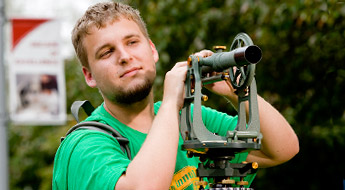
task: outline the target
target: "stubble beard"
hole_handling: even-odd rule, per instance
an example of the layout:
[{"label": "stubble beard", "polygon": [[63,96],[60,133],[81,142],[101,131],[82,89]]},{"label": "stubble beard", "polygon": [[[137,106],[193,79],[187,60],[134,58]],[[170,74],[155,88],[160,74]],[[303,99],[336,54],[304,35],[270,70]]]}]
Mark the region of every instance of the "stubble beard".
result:
[{"label": "stubble beard", "polygon": [[154,78],[146,78],[144,82],[141,84],[139,84],[130,89],[126,89],[122,88],[117,90],[113,90],[117,93],[113,93],[109,95],[107,95],[107,99],[116,104],[125,105],[130,105],[141,101],[145,99],[149,95],[151,91],[153,86]]}]

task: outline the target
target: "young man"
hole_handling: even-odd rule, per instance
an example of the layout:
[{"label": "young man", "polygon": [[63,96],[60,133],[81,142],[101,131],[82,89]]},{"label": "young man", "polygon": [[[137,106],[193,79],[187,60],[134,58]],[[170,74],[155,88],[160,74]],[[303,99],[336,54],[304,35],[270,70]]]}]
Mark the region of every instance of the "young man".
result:
[{"label": "young man", "polygon": [[[111,2],[97,4],[87,10],[85,14],[77,23],[73,31],[72,40],[78,57],[82,65],[82,70],[87,84],[91,87],[97,87],[105,102],[94,111],[87,121],[98,121],[110,125],[129,140],[129,146],[133,159],[129,160],[117,141],[109,135],[101,132],[90,130],[78,130],[69,135],[61,144],[56,154],[54,166],[53,183],[53,189],[114,189],[118,190],[135,189],[155,189],[160,190],[169,189],[195,189],[194,183],[197,179],[195,173],[198,162],[197,158],[187,158],[186,152],[181,149],[182,139],[180,138],[178,116],[183,105],[184,83],[187,69],[186,62],[178,62],[165,76],[163,100],[159,103],[154,103],[152,86],[156,75],[155,65],[159,58],[157,51],[147,32],[146,27],[140,16],[138,11],[124,4]],[[264,137],[262,141],[262,149],[253,151],[248,154],[240,154],[236,156],[236,161],[258,162],[260,167],[268,167],[280,164],[289,160],[299,151],[298,139],[290,126],[278,111],[258,96],[261,126],[261,131]],[[203,108],[203,114],[208,115],[204,125],[216,132],[221,128],[227,127],[232,130],[238,118],[229,116],[207,108]],[[214,84],[209,88],[214,92],[229,99],[235,106],[238,98],[229,84],[223,81]],[[204,50],[195,54],[204,57],[211,55],[212,51]],[[229,123],[234,123],[229,128]]]}]

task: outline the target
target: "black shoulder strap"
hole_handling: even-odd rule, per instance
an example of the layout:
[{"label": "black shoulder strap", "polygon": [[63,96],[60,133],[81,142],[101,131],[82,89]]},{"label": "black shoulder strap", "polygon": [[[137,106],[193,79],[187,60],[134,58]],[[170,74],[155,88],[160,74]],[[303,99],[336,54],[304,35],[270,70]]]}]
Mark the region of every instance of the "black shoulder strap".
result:
[{"label": "black shoulder strap", "polygon": [[68,130],[68,131],[65,136],[66,137],[61,137],[61,142],[71,133],[77,130],[82,129],[86,129],[99,131],[108,134],[112,136],[118,141],[123,152],[125,152],[130,160],[132,159],[131,156],[130,150],[128,144],[129,142],[127,138],[123,137],[120,133],[110,126],[106,124],[94,121],[90,121],[84,122],[79,123],[79,109],[82,107],[88,116],[93,112],[94,108],[90,102],[86,100],[82,101],[76,101],[72,104],[71,109],[73,115],[77,121],[78,123]]}]

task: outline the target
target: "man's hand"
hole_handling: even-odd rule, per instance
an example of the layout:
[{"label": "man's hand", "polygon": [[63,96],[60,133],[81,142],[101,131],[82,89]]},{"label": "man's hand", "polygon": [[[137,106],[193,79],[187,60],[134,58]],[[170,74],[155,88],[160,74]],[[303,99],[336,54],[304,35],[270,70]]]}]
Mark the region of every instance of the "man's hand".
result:
[{"label": "man's hand", "polygon": [[184,102],[184,85],[186,77],[187,71],[187,63],[186,61],[184,62],[178,62],[171,70],[166,73],[164,84],[164,89],[163,102],[168,101],[172,101],[176,102],[176,105],[179,111],[182,107]]},{"label": "man's hand", "polygon": [[[228,80],[224,80],[206,85],[204,87],[214,93],[221,96],[225,97],[231,101],[233,105],[237,105],[237,96],[235,93],[235,91],[230,82],[229,79]],[[203,50],[199,52],[194,54],[195,56],[199,56],[204,58],[212,55],[213,53],[212,51],[208,50]],[[212,72],[214,73],[209,73],[209,76],[214,76],[220,73]]]},{"label": "man's hand", "polygon": [[[168,100],[172,100],[176,102],[179,109],[183,108],[184,98],[184,85],[186,77],[187,71],[187,62],[185,61],[183,62],[178,62],[170,71],[166,73],[164,84],[164,92],[163,101]],[[230,94],[234,94],[231,85],[229,81],[222,81],[205,86],[205,87],[213,92],[220,95],[226,96]],[[204,58],[212,55],[213,53],[212,51],[208,50],[203,50],[194,54],[196,56],[202,57]]]}]

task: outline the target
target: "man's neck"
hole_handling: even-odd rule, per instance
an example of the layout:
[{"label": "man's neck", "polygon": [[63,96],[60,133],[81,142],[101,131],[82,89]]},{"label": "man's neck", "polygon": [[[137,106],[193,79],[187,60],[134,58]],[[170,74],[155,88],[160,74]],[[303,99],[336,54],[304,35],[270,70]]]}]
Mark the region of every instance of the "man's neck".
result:
[{"label": "man's neck", "polygon": [[152,92],[151,94],[141,101],[131,104],[124,105],[122,104],[117,104],[105,99],[104,100],[104,107],[113,117],[117,119],[124,124],[134,129],[147,134],[151,127],[154,117],[154,107],[153,103],[154,103]]}]

